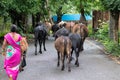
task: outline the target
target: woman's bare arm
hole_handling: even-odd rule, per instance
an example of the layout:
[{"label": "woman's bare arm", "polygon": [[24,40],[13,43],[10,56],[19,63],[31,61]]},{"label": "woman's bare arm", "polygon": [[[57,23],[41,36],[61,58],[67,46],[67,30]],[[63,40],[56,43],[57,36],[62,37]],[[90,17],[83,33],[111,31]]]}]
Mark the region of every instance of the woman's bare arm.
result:
[{"label": "woman's bare arm", "polygon": [[4,39],[2,47],[2,53],[3,55],[7,55],[5,54],[6,50],[7,43],[6,39]]}]

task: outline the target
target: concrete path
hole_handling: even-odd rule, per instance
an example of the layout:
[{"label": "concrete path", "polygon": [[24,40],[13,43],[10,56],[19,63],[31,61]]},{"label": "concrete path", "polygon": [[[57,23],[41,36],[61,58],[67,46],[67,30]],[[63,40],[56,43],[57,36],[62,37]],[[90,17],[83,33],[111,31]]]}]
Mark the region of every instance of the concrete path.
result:
[{"label": "concrete path", "polygon": [[[116,62],[111,59],[106,55],[104,53],[102,50],[102,46],[101,48],[100,45],[95,43],[94,41],[86,40],[84,45],[85,49],[84,51],[80,53],[79,60],[80,66],[78,67],[77,68],[74,64],[75,60],[74,59],[71,63],[71,72],[68,72],[67,69],[67,64],[65,67],[65,71],[61,71],[59,66],[58,68],[57,65],[57,55],[56,51],[54,47],[54,41],[52,40],[50,40],[46,42],[46,46],[47,52],[43,51],[43,54],[34,55],[34,50],[35,52],[34,45],[32,44],[30,44],[29,47],[27,54],[27,66],[26,66],[24,71],[19,73],[18,80],[120,80],[119,75],[120,77],[120,65],[116,63]],[[3,65],[3,58],[0,54],[0,80],[8,80],[4,70],[2,67]]]}]

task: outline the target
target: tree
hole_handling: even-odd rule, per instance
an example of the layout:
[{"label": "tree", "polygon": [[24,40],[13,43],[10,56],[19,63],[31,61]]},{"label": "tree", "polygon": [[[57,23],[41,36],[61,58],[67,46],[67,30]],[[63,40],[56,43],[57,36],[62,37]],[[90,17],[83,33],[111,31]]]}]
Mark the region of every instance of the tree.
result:
[{"label": "tree", "polygon": [[[12,23],[17,24],[23,31],[24,32],[28,31],[27,30],[27,23],[28,15],[29,15],[33,14],[38,16],[39,11],[40,13],[40,7],[39,9],[40,3],[39,1],[41,0],[12,0],[12,3],[10,4],[9,13],[12,19]],[[38,19],[38,18],[39,17],[35,18]]]},{"label": "tree", "polygon": [[1,0],[0,3],[0,17],[4,18],[3,19],[3,25],[2,26],[4,30],[5,26],[5,25],[7,21],[9,15],[7,11],[8,9],[8,5],[12,2],[8,0]]},{"label": "tree", "polygon": [[[61,22],[62,18],[62,17],[66,12],[67,14],[67,9],[63,8],[66,7],[67,7],[68,3],[69,0],[68,1],[64,0],[49,0],[49,2],[51,5],[49,7],[51,11],[52,12],[54,12],[51,14],[56,15],[57,15],[57,23]],[[64,9],[65,9],[65,10],[64,11]]]},{"label": "tree", "polygon": [[105,9],[110,11],[110,16],[109,29],[109,34],[110,38],[116,42],[117,43],[119,43],[118,28],[119,23],[118,25],[119,18],[120,6],[120,0],[101,0],[102,3]]},{"label": "tree", "polygon": [[80,15],[81,13],[80,20],[80,21],[78,22],[83,23],[87,25],[87,21],[85,15],[90,15],[91,14],[92,6],[92,1],[94,0],[71,0],[74,6],[76,6],[79,13]]}]

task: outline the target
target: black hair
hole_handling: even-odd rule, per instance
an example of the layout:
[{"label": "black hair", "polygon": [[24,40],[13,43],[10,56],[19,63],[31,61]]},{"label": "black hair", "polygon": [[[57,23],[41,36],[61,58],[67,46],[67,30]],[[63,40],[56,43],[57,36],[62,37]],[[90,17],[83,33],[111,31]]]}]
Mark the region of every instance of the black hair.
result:
[{"label": "black hair", "polygon": [[11,27],[11,31],[10,29],[11,32],[16,32],[17,31],[17,27],[14,23]]}]

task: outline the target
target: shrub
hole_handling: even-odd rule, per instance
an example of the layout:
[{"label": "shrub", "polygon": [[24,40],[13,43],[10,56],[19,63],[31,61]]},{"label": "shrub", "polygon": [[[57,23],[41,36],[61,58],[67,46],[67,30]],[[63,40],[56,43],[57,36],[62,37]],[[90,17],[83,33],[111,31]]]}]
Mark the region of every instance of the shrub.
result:
[{"label": "shrub", "polygon": [[[89,36],[94,38],[95,39],[96,39],[104,45],[107,52],[115,56],[116,56],[120,57],[120,45],[117,44],[113,41],[109,39],[108,34],[108,24],[102,24],[102,27],[100,28],[99,29],[95,34],[92,34],[92,30],[93,29],[89,28],[91,26],[88,26],[89,32],[90,32]],[[120,39],[119,37],[119,41],[120,43]],[[119,35],[120,37],[120,32]]]}]

